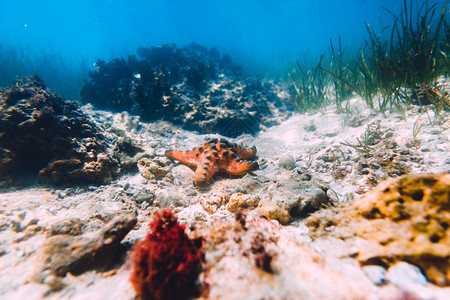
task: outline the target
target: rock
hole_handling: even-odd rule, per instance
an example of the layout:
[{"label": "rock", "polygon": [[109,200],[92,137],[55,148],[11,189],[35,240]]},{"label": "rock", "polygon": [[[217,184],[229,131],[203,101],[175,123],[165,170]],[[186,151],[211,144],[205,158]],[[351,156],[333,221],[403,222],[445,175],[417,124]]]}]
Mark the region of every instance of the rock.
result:
[{"label": "rock", "polygon": [[428,280],[438,285],[443,286],[450,284],[450,272],[449,255],[450,235],[450,174],[417,174],[404,176],[384,182],[356,202],[346,204],[338,209],[329,209],[314,214],[306,220],[306,224],[310,229],[309,234],[314,239],[326,236],[340,238],[346,241],[349,246],[358,248],[358,253],[356,257],[362,264],[375,264],[392,265],[399,261],[404,261],[420,267]]},{"label": "rock", "polygon": [[434,299],[433,292],[430,288],[426,288],[427,280],[420,270],[420,269],[413,265],[409,264],[405,262],[399,262],[389,268],[386,273],[386,277],[390,282],[403,289],[420,297],[420,299]]},{"label": "rock", "polygon": [[235,193],[230,196],[229,201],[227,205],[227,209],[231,212],[235,212],[239,210],[250,210],[256,208],[258,205],[260,200],[259,196],[255,195],[251,195],[239,193]]},{"label": "rock", "polygon": [[[261,209],[258,211],[263,212],[266,217],[271,218],[274,216],[283,216],[283,221],[279,220],[282,224],[286,224],[285,211],[289,213],[291,221],[295,217],[305,213],[317,210],[323,205],[329,204],[329,200],[323,188],[311,181],[302,181],[299,175],[291,173],[282,173],[276,177],[275,183],[268,187],[269,198],[265,198],[260,202],[259,207],[269,206],[267,209]],[[278,207],[281,209],[274,209]]]},{"label": "rock", "polygon": [[293,170],[295,167],[295,160],[293,156],[289,155],[283,155],[279,160],[279,166],[287,170]]},{"label": "rock", "polygon": [[339,203],[339,199],[337,194],[336,193],[336,192],[331,189],[328,189],[326,193],[330,203],[333,205],[337,205]]},{"label": "rock", "polygon": [[113,151],[120,162],[123,171],[137,171],[138,169],[137,164],[140,159],[145,158],[154,158],[154,150],[150,149],[147,151],[138,146],[128,137],[119,137],[114,146]]},{"label": "rock", "polygon": [[69,235],[74,236],[81,235],[83,231],[83,222],[79,219],[77,219],[73,218],[75,219],[63,220],[59,221],[51,225],[51,226],[49,230],[49,234],[50,236],[57,235]]},{"label": "rock", "polygon": [[180,164],[172,168],[171,172],[173,177],[174,177],[174,183],[179,186],[183,186],[186,185],[191,184],[194,178],[194,171],[187,166],[185,165]]},{"label": "rock", "polygon": [[56,235],[48,238],[42,248],[41,252],[37,256],[38,267],[34,277],[38,282],[44,282],[49,275],[64,276],[69,272],[74,275],[78,275],[92,269],[99,269],[105,267],[116,259],[120,253],[119,249],[121,241],[137,223],[137,217],[133,214],[116,216],[96,234],[93,236],[81,235],[83,236],[75,236],[64,234]]},{"label": "rock", "polygon": [[262,206],[259,206],[257,210],[259,214],[260,214],[268,219],[278,220],[277,221],[281,223],[279,224],[285,225],[289,224],[292,220],[293,219],[287,210],[283,208],[276,205],[272,204],[269,203]]},{"label": "rock", "polygon": [[386,271],[383,267],[375,265],[369,265],[363,267],[363,271],[372,282],[373,284],[378,285],[382,285],[387,280],[385,275]]},{"label": "rock", "polygon": [[402,287],[406,289],[410,289],[408,287],[416,285],[424,286],[427,284],[427,280],[418,267],[412,265],[405,262],[399,262],[389,268],[386,273],[386,278],[390,280],[394,284],[398,286]]},{"label": "rock", "polygon": [[0,231],[7,230],[9,227],[10,222],[8,218],[6,216],[2,215],[0,215]]},{"label": "rock", "polygon": [[140,117],[138,116],[130,115],[127,111],[123,111],[123,112],[114,115],[114,121],[116,124],[120,124],[121,129],[125,131],[126,132],[136,132],[140,126]]},{"label": "rock", "polygon": [[141,174],[146,178],[150,180],[158,179],[165,176],[166,174],[170,172],[170,167],[169,169],[167,159],[163,158],[155,158],[153,159],[143,158],[138,161],[138,168]]},{"label": "rock", "polygon": [[316,131],[317,127],[316,126],[313,122],[311,122],[309,123],[303,127],[306,131],[311,132]]},{"label": "rock", "polygon": [[218,211],[218,209],[222,207],[224,205],[229,201],[229,197],[228,197],[223,194],[212,194],[210,195],[202,195],[200,198],[200,203],[201,205],[208,213],[212,214]]},{"label": "rock", "polygon": [[[101,178],[103,182],[109,183],[114,178],[116,174],[113,170],[115,165],[111,160],[109,156],[103,153],[99,153],[95,161],[91,161],[87,163],[86,162],[81,170],[81,168],[71,171],[70,172],[71,176],[75,179],[85,179],[93,182],[100,178]],[[68,161],[55,161],[50,164],[49,168],[42,169],[39,173],[41,177],[54,178],[59,173],[54,171],[59,171],[63,170],[68,172],[71,168],[67,170],[61,166],[67,166],[69,165],[64,163]]]},{"label": "rock", "polygon": [[54,183],[71,182],[75,179],[90,182],[109,183],[118,173],[118,162],[106,153],[107,145],[101,132],[94,124],[82,111],[76,102],[67,101],[46,87],[44,82],[38,77],[26,77],[18,81],[11,88],[4,88],[0,90],[0,126],[2,133],[0,137],[0,176],[20,176],[25,174],[38,175],[46,180]]},{"label": "rock", "polygon": [[264,186],[266,181],[267,181],[264,176],[255,176],[247,173],[244,177],[238,179],[234,179],[236,180],[236,184],[231,185],[226,188],[226,192],[229,194],[236,193],[243,193],[245,194],[255,192],[259,190]]},{"label": "rock", "polygon": [[180,207],[187,207],[190,203],[189,198],[187,198],[185,194],[182,193],[182,191],[166,190],[161,192],[157,193],[154,201],[154,205],[158,204],[159,207],[167,207],[171,206]]},{"label": "rock", "polygon": [[137,204],[142,204],[146,203],[146,205],[151,205],[153,202],[155,198],[155,192],[151,190],[145,189],[140,189],[131,195],[131,200],[135,202]]}]

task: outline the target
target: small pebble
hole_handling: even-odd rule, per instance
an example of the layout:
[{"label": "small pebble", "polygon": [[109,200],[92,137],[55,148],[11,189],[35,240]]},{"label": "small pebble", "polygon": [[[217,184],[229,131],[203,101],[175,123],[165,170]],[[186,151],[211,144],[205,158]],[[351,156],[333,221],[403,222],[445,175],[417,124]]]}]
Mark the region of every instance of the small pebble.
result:
[{"label": "small pebble", "polygon": [[362,268],[367,277],[371,280],[373,284],[378,285],[382,285],[386,280],[385,274],[386,270],[383,267],[375,265],[367,265],[369,266],[365,266]]},{"label": "small pebble", "polygon": [[386,277],[391,283],[419,296],[421,300],[422,299],[433,299],[433,291],[427,287],[427,280],[418,267],[405,262],[399,262],[388,269],[386,273]]},{"label": "small pebble", "polygon": [[281,157],[280,156],[279,162],[279,166],[287,170],[293,170],[295,166],[295,159],[290,155],[285,155]]},{"label": "small pebble", "polygon": [[304,126],[304,129],[309,132],[317,131],[316,130],[317,128],[315,124],[311,122],[310,123]]},{"label": "small pebble", "polygon": [[427,284],[427,280],[418,267],[412,265],[405,262],[399,262],[393,266],[388,269],[386,276],[392,283],[398,286],[406,287],[412,284],[425,286]]},{"label": "small pebble", "polygon": [[131,187],[130,183],[126,182],[128,183],[125,183],[124,187],[123,185],[123,190],[125,191]]}]

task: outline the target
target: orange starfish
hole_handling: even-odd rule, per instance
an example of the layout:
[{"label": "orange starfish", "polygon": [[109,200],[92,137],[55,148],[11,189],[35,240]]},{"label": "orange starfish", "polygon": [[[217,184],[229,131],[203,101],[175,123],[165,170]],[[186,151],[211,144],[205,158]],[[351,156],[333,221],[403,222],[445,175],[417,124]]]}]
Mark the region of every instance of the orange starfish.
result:
[{"label": "orange starfish", "polygon": [[221,171],[233,175],[239,175],[258,170],[259,166],[257,162],[246,161],[256,155],[256,147],[246,149],[236,144],[223,139],[207,139],[201,146],[188,151],[167,150],[164,155],[171,159],[177,160],[185,164],[196,167],[194,185],[201,187],[206,186],[212,176]]}]

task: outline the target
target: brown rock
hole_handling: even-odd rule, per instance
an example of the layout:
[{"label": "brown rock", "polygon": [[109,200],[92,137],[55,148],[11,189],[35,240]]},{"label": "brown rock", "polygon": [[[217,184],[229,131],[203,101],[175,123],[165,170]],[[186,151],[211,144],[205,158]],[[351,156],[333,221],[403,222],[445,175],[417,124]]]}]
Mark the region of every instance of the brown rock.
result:
[{"label": "brown rock", "polygon": [[310,236],[315,239],[327,236],[335,236],[358,248],[357,259],[363,264],[372,264],[391,265],[399,261],[405,261],[419,266],[430,281],[442,286],[449,286],[450,280],[450,174],[420,174],[416,175],[408,175],[382,183],[374,190],[358,201],[344,206],[340,209],[327,210],[313,215],[305,221],[310,228]]},{"label": "brown rock", "polygon": [[120,243],[130,230],[133,229],[137,222],[137,216],[129,214],[116,216],[99,232],[95,236],[89,237],[85,235],[79,236],[73,236],[65,234],[56,235],[48,238],[43,246],[40,254],[37,258],[39,265],[35,274],[35,280],[42,282],[50,275],[63,276],[69,272],[74,275],[78,275],[88,270],[100,268],[104,267],[111,263],[117,256]]},{"label": "brown rock", "polygon": [[166,163],[167,162],[163,159],[157,158],[153,159],[143,158],[138,161],[138,168],[141,174],[146,178],[150,180],[158,179],[159,178],[163,177],[168,173],[170,172],[170,169]]},{"label": "brown rock", "polygon": [[235,212],[242,209],[242,210],[247,209],[253,209],[257,207],[260,200],[259,196],[255,195],[251,195],[239,193],[235,193],[230,196],[230,197],[229,201],[227,205],[227,209],[231,212]]},{"label": "brown rock", "polygon": [[278,221],[282,224],[285,225],[291,222],[292,218],[287,210],[281,207],[274,205],[272,205],[268,204],[270,205],[259,206],[257,210],[259,214],[260,214],[268,219],[273,219]]},{"label": "brown rock", "polygon": [[54,235],[62,235],[60,234],[75,236],[80,235],[82,234],[83,224],[81,220],[79,219],[70,219],[68,220],[63,220],[52,224],[49,230],[49,235],[53,236]]}]

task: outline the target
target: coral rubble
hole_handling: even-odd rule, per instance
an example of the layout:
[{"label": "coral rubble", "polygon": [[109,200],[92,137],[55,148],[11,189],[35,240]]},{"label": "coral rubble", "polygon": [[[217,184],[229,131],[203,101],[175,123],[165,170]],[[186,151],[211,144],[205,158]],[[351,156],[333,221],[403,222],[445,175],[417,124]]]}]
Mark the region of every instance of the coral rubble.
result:
[{"label": "coral rubble", "polygon": [[20,79],[12,87],[0,89],[0,177],[28,173],[40,176],[53,182],[60,182],[78,179],[91,182],[109,182],[115,175],[118,164],[116,160],[106,153],[106,145],[98,129],[83,113],[76,102],[67,101],[47,88],[42,80],[36,76]]},{"label": "coral rubble", "polygon": [[384,182],[378,187],[358,201],[345,205],[339,209],[322,210],[309,217],[306,222],[310,229],[310,236],[315,239],[320,237],[331,236],[342,239],[351,244],[357,249],[356,258],[364,265],[374,265],[389,266],[401,260],[419,266],[429,280],[437,285],[448,286],[450,282],[450,174],[419,174],[417,175],[407,175]]},{"label": "coral rubble", "polygon": [[185,225],[179,224],[171,209],[163,209],[154,216],[153,220],[150,224],[150,231],[144,240],[136,243],[131,257],[133,268],[131,279],[132,284],[138,295],[145,299],[153,299],[157,300],[162,299],[185,299],[197,293],[197,288],[196,283],[201,267],[201,259],[202,255],[201,246],[201,239],[192,240],[185,234]]},{"label": "coral rubble", "polygon": [[150,180],[157,179],[163,177],[168,173],[170,172],[170,170],[168,166],[168,162],[158,158],[150,159],[144,157],[140,159],[137,163],[138,168],[143,177],[144,177]]}]

